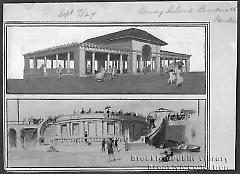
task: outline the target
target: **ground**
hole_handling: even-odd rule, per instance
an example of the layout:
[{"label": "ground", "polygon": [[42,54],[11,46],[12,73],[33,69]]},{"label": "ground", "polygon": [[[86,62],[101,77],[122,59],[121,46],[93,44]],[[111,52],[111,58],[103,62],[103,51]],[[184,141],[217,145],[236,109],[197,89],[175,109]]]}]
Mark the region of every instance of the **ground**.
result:
[{"label": "ground", "polygon": [[189,72],[183,74],[184,82],[183,86],[175,87],[167,83],[168,79],[168,74],[164,73],[160,74],[134,75],[125,75],[119,76],[109,82],[97,82],[94,77],[85,77],[85,78],[65,76],[63,79],[59,80],[57,78],[39,79],[24,80],[20,79],[7,79],[7,93],[13,94],[18,93],[22,94],[23,93],[34,94],[38,93],[43,94],[62,94],[60,93],[69,94],[205,94],[206,85],[205,81],[206,77],[205,72]]},{"label": "ground", "polygon": [[143,146],[144,147],[135,147],[136,148],[132,148],[127,152],[122,151],[118,152],[115,152],[116,161],[112,161],[108,162],[108,155],[106,152],[102,152],[99,147],[95,147],[95,149],[90,150],[85,149],[81,147],[70,147],[60,148],[60,152],[45,152],[47,151],[42,149],[18,150],[10,150],[8,154],[8,167],[79,167],[77,168],[86,167],[145,167],[145,169],[150,166],[163,166],[167,167],[172,166],[205,166],[204,156],[204,149],[199,152],[187,152],[175,154],[174,155],[169,162],[164,162],[160,159],[164,156],[163,150],[155,148]]}]

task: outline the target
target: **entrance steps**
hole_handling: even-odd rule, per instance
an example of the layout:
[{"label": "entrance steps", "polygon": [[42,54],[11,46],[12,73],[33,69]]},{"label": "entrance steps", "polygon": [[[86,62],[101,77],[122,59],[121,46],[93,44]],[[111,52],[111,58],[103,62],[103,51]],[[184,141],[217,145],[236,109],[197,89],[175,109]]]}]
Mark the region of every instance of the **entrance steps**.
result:
[{"label": "entrance steps", "polygon": [[44,143],[47,144],[49,144],[51,140],[56,138],[57,136],[57,125],[53,124],[49,125],[45,130],[43,135],[44,139]]}]

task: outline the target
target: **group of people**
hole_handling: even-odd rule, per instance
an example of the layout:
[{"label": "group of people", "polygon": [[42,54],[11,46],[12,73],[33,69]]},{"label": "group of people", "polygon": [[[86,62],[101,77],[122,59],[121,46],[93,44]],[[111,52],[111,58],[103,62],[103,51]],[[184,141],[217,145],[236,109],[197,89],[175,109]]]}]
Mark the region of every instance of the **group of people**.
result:
[{"label": "group of people", "polygon": [[47,124],[55,124],[57,120],[57,116],[51,116],[47,118]]},{"label": "group of people", "polygon": [[[46,78],[47,76],[47,65],[44,63],[43,63],[40,68],[41,73],[42,77]],[[63,69],[61,65],[61,63],[56,69],[56,74],[58,78],[58,79],[62,79],[62,73]]]},{"label": "group of people", "polygon": [[92,111],[92,109],[90,107],[86,112],[84,109],[83,107],[81,111],[77,110],[74,110],[73,114],[75,115],[78,114],[91,113]]},{"label": "group of people", "polygon": [[118,71],[116,67],[111,67],[111,66],[106,70],[103,68],[101,68],[100,72],[99,72],[95,75],[95,79],[96,78],[98,82],[105,81],[103,82],[108,82],[112,79],[116,77],[118,75]]},{"label": "group of people", "polygon": [[168,120],[173,121],[177,121],[186,120],[190,118],[190,115],[185,113],[180,113],[182,114],[168,114]]},{"label": "group of people", "polygon": [[[106,141],[105,138],[103,139],[101,143],[102,149],[102,151],[106,151],[107,149],[108,157],[108,162],[110,162],[112,157],[114,162],[115,160],[114,151],[119,152],[118,144],[119,140],[118,138],[113,138],[109,137]],[[129,151],[129,145],[127,141],[127,137],[124,141],[124,148],[125,152],[128,151]]]},{"label": "group of people", "polygon": [[29,124],[40,124],[43,120],[43,118],[42,117],[38,118],[34,118],[33,116],[29,117],[27,118],[29,119],[24,118],[23,120],[23,124],[25,124],[27,122]]},{"label": "group of people", "polygon": [[170,69],[168,73],[169,73],[168,85],[169,84],[174,84],[176,86],[181,86],[183,83],[183,77],[181,75],[181,66],[178,66],[173,69]]}]

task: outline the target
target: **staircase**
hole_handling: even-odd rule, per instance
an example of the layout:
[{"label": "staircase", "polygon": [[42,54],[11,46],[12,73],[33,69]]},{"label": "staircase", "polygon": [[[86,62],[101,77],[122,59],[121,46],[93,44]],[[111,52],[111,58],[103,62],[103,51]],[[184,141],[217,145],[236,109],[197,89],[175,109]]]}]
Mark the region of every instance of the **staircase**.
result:
[{"label": "staircase", "polygon": [[155,121],[155,125],[156,127],[150,130],[152,131],[148,134],[144,136],[146,136],[146,137],[150,138],[150,139],[156,135],[157,131],[161,125],[162,121],[163,121],[163,117],[157,117],[157,119]]},{"label": "staircase", "polygon": [[49,124],[47,128],[46,126],[44,133],[43,134],[44,140],[44,144],[50,144],[54,138],[55,139],[57,136],[57,125],[55,124]]}]

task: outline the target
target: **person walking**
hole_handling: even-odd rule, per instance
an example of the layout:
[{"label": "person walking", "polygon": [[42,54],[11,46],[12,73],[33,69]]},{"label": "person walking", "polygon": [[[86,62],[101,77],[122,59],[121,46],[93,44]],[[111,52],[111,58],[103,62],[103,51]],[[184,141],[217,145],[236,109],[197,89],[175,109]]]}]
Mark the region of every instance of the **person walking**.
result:
[{"label": "person walking", "polygon": [[109,138],[107,145],[108,153],[108,162],[112,161],[111,160],[111,155],[113,157],[113,161],[115,161],[115,158],[113,148],[113,142],[112,138]]},{"label": "person walking", "polygon": [[105,142],[106,144],[105,139],[104,137],[101,144],[102,146],[102,151],[105,151]]}]

